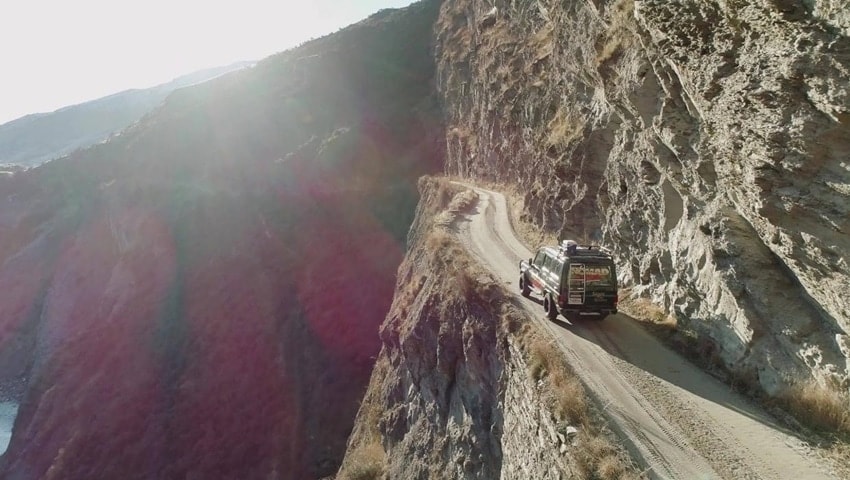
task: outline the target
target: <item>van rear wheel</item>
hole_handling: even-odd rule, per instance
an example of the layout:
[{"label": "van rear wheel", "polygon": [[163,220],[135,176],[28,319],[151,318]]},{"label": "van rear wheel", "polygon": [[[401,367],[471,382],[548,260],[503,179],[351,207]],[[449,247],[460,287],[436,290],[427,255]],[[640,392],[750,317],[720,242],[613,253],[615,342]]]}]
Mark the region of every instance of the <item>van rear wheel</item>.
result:
[{"label": "van rear wheel", "polygon": [[531,292],[530,288],[527,283],[524,275],[522,275],[519,280],[519,286],[521,294],[524,297],[529,297]]},{"label": "van rear wheel", "polygon": [[553,321],[557,318],[558,314],[557,307],[550,295],[546,295],[544,302],[544,307],[546,314],[547,318],[551,321]]}]

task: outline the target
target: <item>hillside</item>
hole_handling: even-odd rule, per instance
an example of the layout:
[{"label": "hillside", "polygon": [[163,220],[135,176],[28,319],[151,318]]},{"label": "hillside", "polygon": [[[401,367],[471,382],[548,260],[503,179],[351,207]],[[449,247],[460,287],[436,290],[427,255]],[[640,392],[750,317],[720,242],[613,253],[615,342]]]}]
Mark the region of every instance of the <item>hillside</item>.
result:
[{"label": "hillside", "polygon": [[442,126],[433,85],[434,66],[430,56],[437,3],[430,0],[401,11],[391,11],[258,63],[255,67],[173,93],[161,108],[107,143],[76,152],[64,159],[0,179],[0,392],[20,404],[9,449],[2,458],[2,478],[207,478],[318,478],[336,471],[379,346],[377,328],[387,311],[417,199],[416,178],[443,168]]},{"label": "hillside", "polygon": [[178,89],[204,82],[224,74],[251,66],[254,62],[242,62],[231,65],[203,70],[179,77],[171,81],[151,88],[129,90],[80,104],[66,107],[50,113],[32,114],[0,125],[0,165],[17,165],[29,167],[66,155],[79,148],[85,148],[105,140],[129,126],[160,105],[170,93]]}]

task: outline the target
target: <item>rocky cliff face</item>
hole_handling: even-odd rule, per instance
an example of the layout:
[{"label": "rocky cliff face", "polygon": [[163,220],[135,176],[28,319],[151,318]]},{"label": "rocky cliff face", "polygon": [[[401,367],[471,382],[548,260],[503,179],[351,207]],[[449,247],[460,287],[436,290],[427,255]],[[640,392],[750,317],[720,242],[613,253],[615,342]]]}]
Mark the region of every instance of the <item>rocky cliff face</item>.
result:
[{"label": "rocky cliff face", "polygon": [[0,393],[21,403],[9,448],[0,463],[0,476],[10,479],[173,478],[317,478],[336,471],[380,345],[377,330],[392,300],[393,285],[417,199],[416,178],[443,167],[443,130],[433,86],[434,65],[430,53],[437,2],[424,2],[404,11],[389,11],[330,36],[268,59],[254,68],[176,93],[156,112],[109,142],[34,169],[0,178]]},{"label": "rocky cliff face", "polygon": [[848,388],[850,255],[850,45],[847,1],[719,1],[590,0],[528,2],[457,0],[444,3],[438,24],[438,84],[448,114],[448,172],[513,184],[522,192],[525,218],[564,237],[585,238],[616,247],[623,281],[662,304],[682,325],[713,341],[714,352],[730,368],[753,379],[769,393],[776,394],[794,382],[811,377]]},{"label": "rocky cliff face", "polygon": [[578,380],[569,376],[559,352],[537,350],[551,348],[531,326],[532,321],[515,305],[501,286],[472,259],[452,233],[463,210],[475,206],[475,193],[449,185],[447,181],[422,178],[422,195],[411,235],[410,248],[399,270],[394,301],[381,330],[382,349],[351,438],[338,479],[419,478],[488,479],[630,478],[625,454],[608,442],[586,410],[589,403]]}]

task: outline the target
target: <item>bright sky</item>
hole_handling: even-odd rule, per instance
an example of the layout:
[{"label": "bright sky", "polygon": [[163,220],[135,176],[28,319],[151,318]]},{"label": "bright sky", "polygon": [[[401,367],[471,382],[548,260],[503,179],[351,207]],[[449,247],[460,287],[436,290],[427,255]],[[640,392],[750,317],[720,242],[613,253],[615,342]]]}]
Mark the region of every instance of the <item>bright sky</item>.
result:
[{"label": "bright sky", "polygon": [[225,65],[242,60],[257,60],[358,21],[382,8],[407,6],[414,0],[136,0],[1,0],[0,5],[0,124],[30,113],[47,112],[128,89],[149,87],[204,68]]}]

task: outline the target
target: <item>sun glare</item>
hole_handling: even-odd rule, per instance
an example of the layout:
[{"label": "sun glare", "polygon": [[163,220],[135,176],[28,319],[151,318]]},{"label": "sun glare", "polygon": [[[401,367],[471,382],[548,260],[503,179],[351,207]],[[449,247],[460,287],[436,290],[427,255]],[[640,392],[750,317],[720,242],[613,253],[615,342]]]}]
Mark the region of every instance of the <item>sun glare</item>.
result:
[{"label": "sun glare", "polygon": [[206,2],[198,0],[133,2],[100,0],[30,2],[16,0],[0,5],[0,56],[3,60],[3,74],[0,78],[0,124],[29,113],[44,112],[108,95],[125,89],[149,87],[197,70],[247,60],[256,60],[353,23],[382,8],[406,6],[410,0],[367,0],[355,2],[336,0],[317,0],[310,2],[247,0],[240,2]]}]

